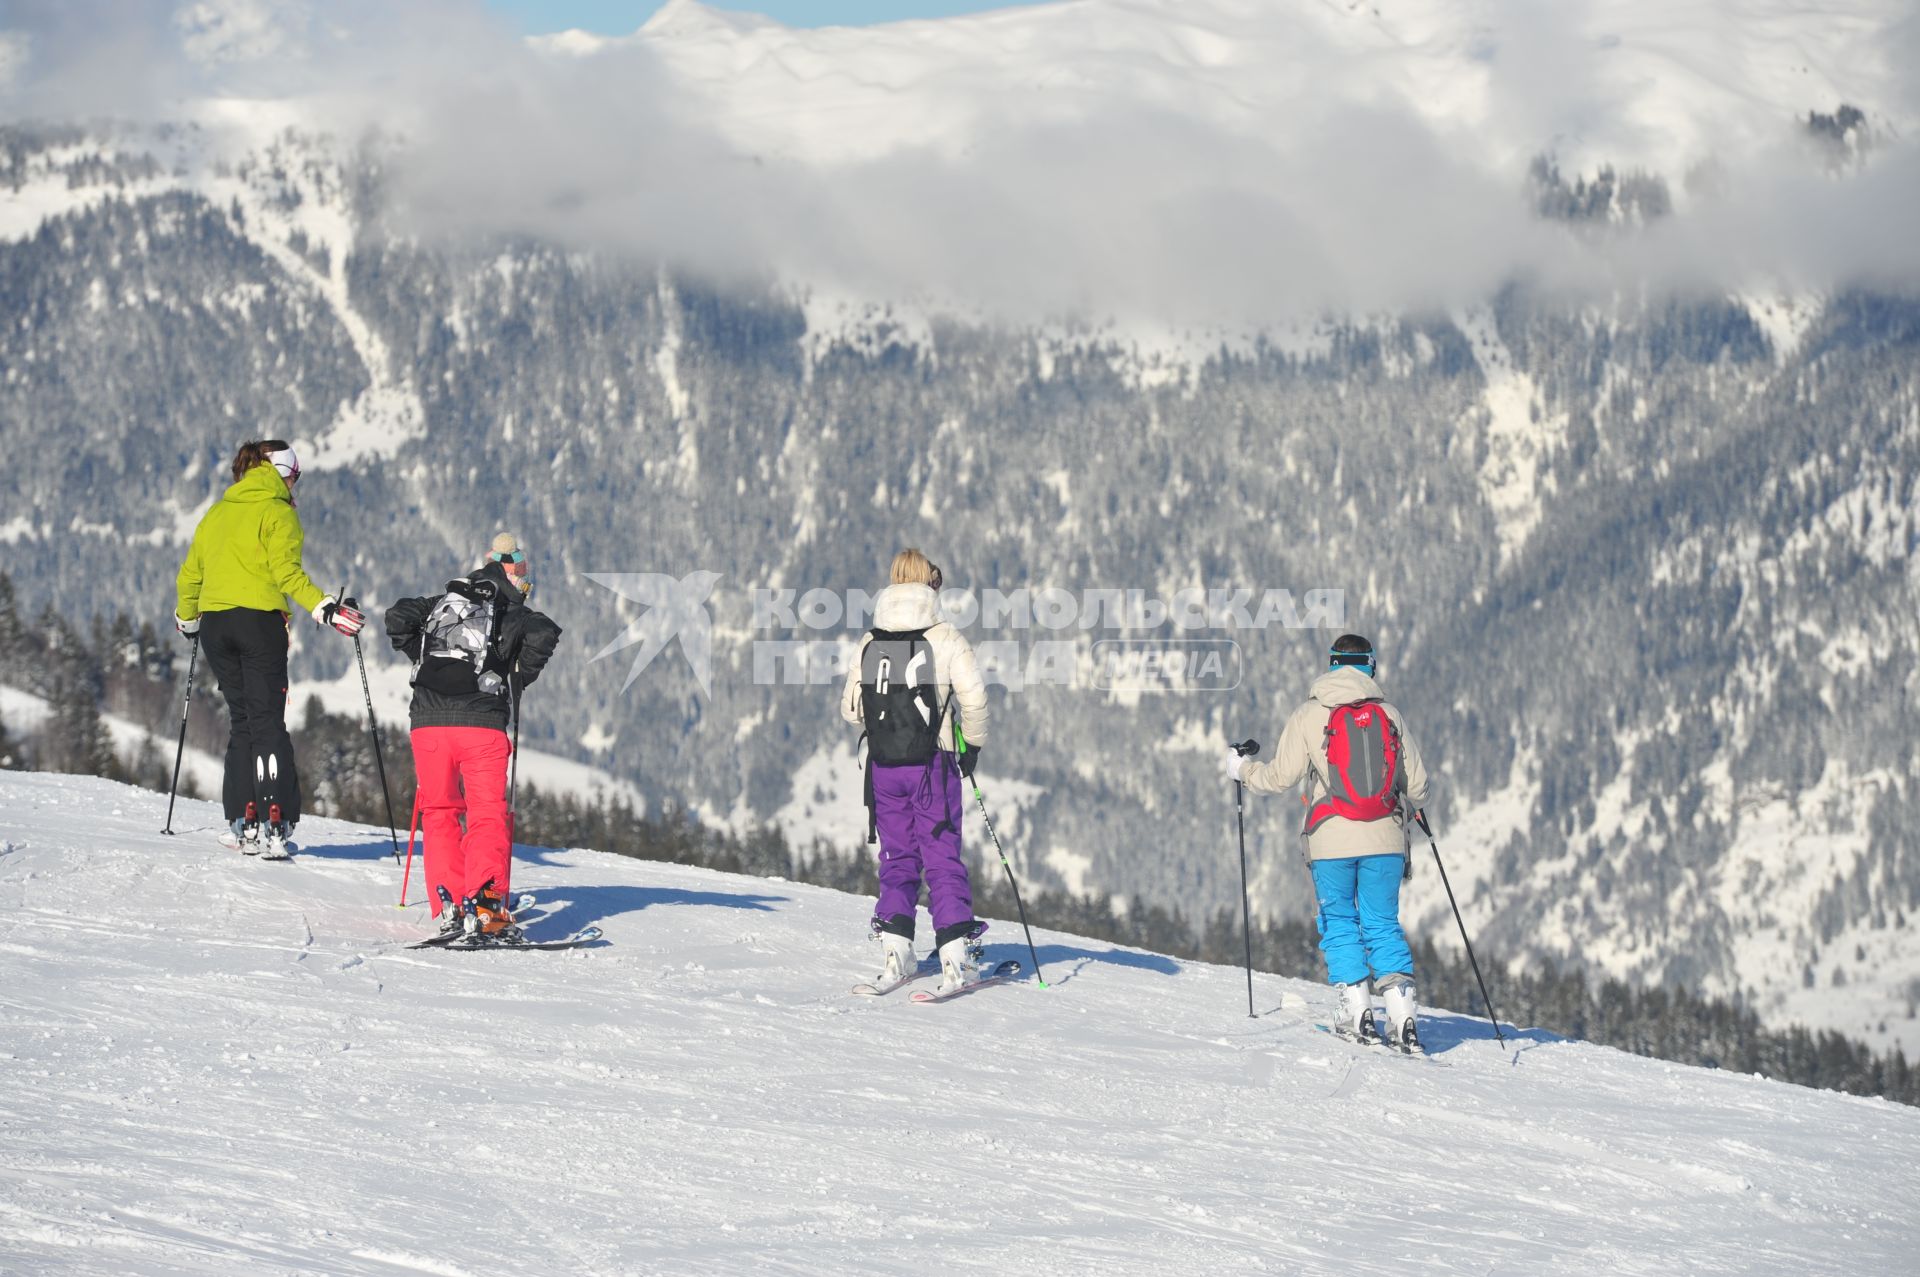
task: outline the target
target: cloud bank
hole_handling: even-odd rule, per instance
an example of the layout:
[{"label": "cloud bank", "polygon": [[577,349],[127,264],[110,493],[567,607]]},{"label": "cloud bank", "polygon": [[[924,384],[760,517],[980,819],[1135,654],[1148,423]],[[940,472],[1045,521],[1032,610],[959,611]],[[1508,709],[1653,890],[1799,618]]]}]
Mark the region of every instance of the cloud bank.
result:
[{"label": "cloud bank", "polygon": [[[1920,239],[1907,228],[1920,199],[1920,159],[1902,127],[1920,114],[1914,78],[1920,23],[1902,4],[1855,0],[1851,25],[1764,0],[1685,5],[1632,0],[1604,7],[1483,0],[1445,18],[1389,2],[1376,17],[1301,4],[1251,16],[1226,0],[1104,0],[865,31],[798,32],[730,19],[682,0],[637,38],[564,48],[529,44],[468,0],[193,0],[30,0],[1,10],[0,100],[8,117],[166,119],[205,97],[291,100],[341,136],[373,129],[404,140],[391,172],[392,215],[406,232],[454,244],[515,235],[672,265],[723,280],[777,277],[849,297],[930,303],[1013,322],[1062,317],[1169,325],[1265,325],[1320,314],[1436,309],[1475,303],[1516,278],[1600,298],[1664,289],[1817,291],[1859,283],[1900,290],[1920,286]],[[1541,153],[1588,174],[1601,162],[1655,169],[1674,197],[1670,216],[1567,224],[1537,215],[1526,166]],[[1842,143],[1811,140],[1804,115],[1845,101],[1868,110],[1867,124]],[[1810,65],[1796,76],[1778,70],[1786,47]]]}]

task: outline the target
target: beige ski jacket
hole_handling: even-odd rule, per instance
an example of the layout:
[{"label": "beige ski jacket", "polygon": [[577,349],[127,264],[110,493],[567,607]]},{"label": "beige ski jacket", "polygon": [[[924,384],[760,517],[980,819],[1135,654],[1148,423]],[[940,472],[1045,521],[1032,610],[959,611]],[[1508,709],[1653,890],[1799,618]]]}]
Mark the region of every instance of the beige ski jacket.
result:
[{"label": "beige ski jacket", "polygon": [[1400,734],[1404,804],[1393,817],[1363,823],[1332,815],[1305,839],[1308,860],[1339,859],[1384,854],[1403,854],[1408,850],[1407,812],[1423,806],[1428,796],[1428,775],[1417,746],[1399,710],[1384,701],[1384,693],[1376,681],[1355,667],[1341,667],[1323,674],[1311,685],[1311,698],[1291,713],[1272,761],[1251,763],[1242,770],[1242,781],[1251,791],[1280,793],[1306,780],[1302,817],[1328,791],[1325,734],[1332,710],[1340,705],[1378,699]]}]

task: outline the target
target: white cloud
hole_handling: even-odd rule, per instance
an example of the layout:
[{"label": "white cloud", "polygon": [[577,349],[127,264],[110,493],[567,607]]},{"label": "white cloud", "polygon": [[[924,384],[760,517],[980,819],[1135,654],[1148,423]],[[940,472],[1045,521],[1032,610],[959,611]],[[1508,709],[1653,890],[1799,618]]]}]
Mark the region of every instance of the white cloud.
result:
[{"label": "white cloud", "polygon": [[[1898,52],[1920,50],[1920,22],[1891,0],[1850,0],[1850,22],[1801,13],[1783,0],[1623,0],[1606,6],[1472,0],[1453,9],[1382,0],[1366,11],[1324,5],[1253,8],[1220,0],[1103,0],[872,31],[786,31],[677,5],[669,33],[553,51],[521,42],[475,3],[452,0],[196,0],[182,4],[41,1],[18,6],[33,44],[7,95],[10,114],[166,113],[184,96],[297,97],[313,102],[347,135],[370,125],[405,137],[409,155],[392,169],[396,214],[411,233],[458,238],[519,234],[673,263],[720,277],[780,276],[849,295],[931,301],[1014,318],[1067,314],[1167,324],[1257,324],[1307,313],[1441,307],[1478,299],[1518,276],[1606,295],[1649,288],[1829,287],[1857,279],[1910,287],[1920,278],[1920,241],[1903,226],[1920,190],[1914,147],[1890,126],[1862,171],[1836,178],[1799,139],[1805,111],[1855,100],[1883,124],[1920,114],[1920,98]],[[1680,211],[1643,231],[1575,230],[1530,215],[1525,163],[1542,150],[1589,171],[1603,160],[1654,166],[1671,178]],[[1689,193],[1688,172],[1711,159],[1715,180]]]},{"label": "white cloud", "polygon": [[299,0],[200,0],[182,5],[174,11],[173,22],[180,35],[182,50],[190,60],[205,64],[257,62],[277,58],[299,59],[303,51],[299,40],[312,14]]}]

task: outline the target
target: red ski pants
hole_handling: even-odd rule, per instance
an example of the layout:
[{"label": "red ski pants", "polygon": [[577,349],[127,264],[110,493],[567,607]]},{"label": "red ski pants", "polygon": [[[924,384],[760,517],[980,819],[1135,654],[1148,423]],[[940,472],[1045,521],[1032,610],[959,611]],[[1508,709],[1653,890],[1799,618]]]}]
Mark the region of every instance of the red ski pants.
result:
[{"label": "red ski pants", "polygon": [[475,727],[419,727],[411,732],[429,903],[436,918],[442,910],[439,889],[443,885],[456,902],[476,894],[491,878],[492,892],[504,898],[509,896],[511,853],[507,792],[510,741],[504,730]]}]

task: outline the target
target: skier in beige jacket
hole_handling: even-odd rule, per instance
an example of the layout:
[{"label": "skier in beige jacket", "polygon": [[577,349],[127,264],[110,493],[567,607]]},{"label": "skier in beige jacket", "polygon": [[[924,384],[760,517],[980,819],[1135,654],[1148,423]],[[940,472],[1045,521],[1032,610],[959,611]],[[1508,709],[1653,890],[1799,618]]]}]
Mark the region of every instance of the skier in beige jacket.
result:
[{"label": "skier in beige jacket", "polygon": [[1372,1013],[1372,987],[1384,994],[1389,1044],[1410,1053],[1419,1051],[1413,960],[1399,917],[1399,892],[1408,863],[1407,813],[1428,800],[1428,775],[1418,748],[1399,710],[1385,701],[1371,643],[1351,633],[1334,641],[1328,670],[1313,682],[1309,699],[1291,713],[1272,761],[1262,763],[1230,753],[1226,774],[1255,792],[1280,793],[1305,781],[1305,852],[1316,888],[1321,946],[1330,981],[1341,993],[1338,1031],[1365,1041],[1380,1041]]},{"label": "skier in beige jacket", "polygon": [[879,894],[871,929],[885,945],[884,968],[871,987],[880,992],[910,978],[918,970],[912,944],[921,885],[926,885],[945,991],[978,978],[978,939],[986,925],[976,920],[961,839],[961,776],[973,776],[989,728],[985,686],[970,645],[956,628],[939,618],[940,569],[911,547],[894,556],[890,585],[877,596],[874,629],[863,639],[842,691],[841,716],[864,731],[869,839],[880,843]]}]

